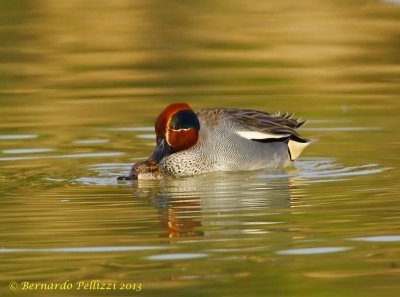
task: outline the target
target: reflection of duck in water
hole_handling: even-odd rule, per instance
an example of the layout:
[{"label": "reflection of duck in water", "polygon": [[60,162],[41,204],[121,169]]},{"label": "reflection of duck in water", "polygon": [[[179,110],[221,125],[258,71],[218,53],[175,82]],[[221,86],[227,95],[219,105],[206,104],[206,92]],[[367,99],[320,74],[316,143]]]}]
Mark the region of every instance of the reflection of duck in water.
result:
[{"label": "reflection of duck in water", "polygon": [[300,136],[295,130],[305,123],[292,117],[288,114],[270,114],[259,111],[238,109],[206,109],[195,112],[185,103],[176,103],[168,106],[158,117],[155,123],[157,142],[155,150],[148,160],[133,165],[129,176],[120,176],[119,179],[151,179],[169,176],[186,176],[204,173],[222,171],[246,171],[267,168],[276,168],[288,166],[292,161],[298,157],[302,151],[310,142]]},{"label": "reflection of duck in water", "polygon": [[[269,179],[257,178],[258,172],[241,172],[232,174],[220,173],[215,173],[193,177],[155,181],[139,180],[134,188],[134,196],[138,197],[149,198],[158,211],[160,223],[165,231],[165,235],[169,237],[187,237],[219,234],[226,235],[237,233],[244,233],[251,228],[251,222],[255,222],[261,219],[256,213],[262,214],[262,220],[270,220],[267,214],[270,209],[274,213],[276,209],[287,209],[290,205],[290,180],[282,171],[276,172],[267,171],[278,178]],[[273,221],[274,216],[270,216]]]}]

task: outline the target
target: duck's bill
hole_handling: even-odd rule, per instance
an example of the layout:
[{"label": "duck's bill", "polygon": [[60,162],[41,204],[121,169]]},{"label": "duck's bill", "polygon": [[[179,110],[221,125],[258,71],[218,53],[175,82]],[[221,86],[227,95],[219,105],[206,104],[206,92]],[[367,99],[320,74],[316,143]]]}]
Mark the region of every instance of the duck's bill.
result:
[{"label": "duck's bill", "polygon": [[143,162],[136,163],[132,166],[130,174],[126,176],[120,176],[116,179],[119,180],[140,180],[144,179],[148,180],[153,179],[159,179],[163,177],[163,173],[160,173],[158,164],[153,161],[152,159],[149,159]]},{"label": "duck's bill", "polygon": [[125,176],[119,176],[116,180],[127,180],[148,179],[159,179],[165,176],[159,170],[159,162],[165,157],[173,153],[173,148],[167,144],[165,140],[162,139],[157,141],[157,144],[155,149],[151,156],[148,160],[134,164],[131,169],[130,174]]},{"label": "duck's bill", "polygon": [[157,164],[165,157],[173,153],[174,152],[172,147],[166,143],[166,140],[164,139],[159,139],[161,140],[157,140],[156,148],[155,149],[148,161],[151,161]]}]

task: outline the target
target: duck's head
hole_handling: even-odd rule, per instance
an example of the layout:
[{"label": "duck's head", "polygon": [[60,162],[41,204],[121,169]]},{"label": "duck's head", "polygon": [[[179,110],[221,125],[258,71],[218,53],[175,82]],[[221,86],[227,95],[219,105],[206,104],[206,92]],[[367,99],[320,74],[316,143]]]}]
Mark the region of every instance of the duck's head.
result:
[{"label": "duck's head", "polygon": [[131,171],[131,175],[140,179],[139,174],[148,171],[154,172],[155,169],[162,159],[172,154],[189,148],[197,144],[200,127],[199,121],[196,115],[187,103],[174,103],[167,106],[160,114],[157,118],[155,123],[156,141],[156,147],[149,159],[143,162],[135,164]]},{"label": "duck's head", "polygon": [[160,163],[161,159],[173,153],[187,149],[193,146],[197,143],[200,126],[198,118],[188,104],[184,103],[173,103],[166,107],[157,118],[155,123],[156,141],[156,147],[151,157],[156,163]]}]

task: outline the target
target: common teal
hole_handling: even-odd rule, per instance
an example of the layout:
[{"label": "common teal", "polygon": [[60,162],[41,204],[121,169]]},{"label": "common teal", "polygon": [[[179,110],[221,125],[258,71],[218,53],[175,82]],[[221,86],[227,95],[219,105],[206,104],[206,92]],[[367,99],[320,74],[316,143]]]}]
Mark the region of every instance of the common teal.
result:
[{"label": "common teal", "polygon": [[128,176],[121,176],[117,179],[154,179],[172,176],[186,176],[219,171],[246,171],[267,168],[277,168],[287,166],[296,159],[311,140],[300,137],[295,130],[306,122],[292,118],[292,115],[287,113],[283,114],[277,113],[271,114],[254,110],[225,108],[211,109],[205,109],[195,112],[185,103],[174,103],[166,107],[155,121],[156,147],[152,155],[145,161],[134,164]]}]

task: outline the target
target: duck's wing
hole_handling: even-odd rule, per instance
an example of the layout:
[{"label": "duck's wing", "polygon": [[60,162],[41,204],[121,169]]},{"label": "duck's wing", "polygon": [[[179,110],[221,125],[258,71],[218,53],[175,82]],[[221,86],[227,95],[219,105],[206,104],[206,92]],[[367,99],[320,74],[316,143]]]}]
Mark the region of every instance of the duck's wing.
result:
[{"label": "duck's wing", "polygon": [[243,109],[210,109],[198,111],[198,115],[201,116],[206,113],[209,120],[215,121],[222,120],[227,121],[232,128],[233,132],[244,138],[254,141],[266,143],[271,142],[288,142],[288,149],[292,160],[296,159],[310,142],[308,139],[301,137],[295,129],[301,127],[306,121],[299,119],[293,118],[292,114],[286,113],[282,114],[278,113],[271,114],[260,111]]}]

